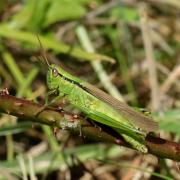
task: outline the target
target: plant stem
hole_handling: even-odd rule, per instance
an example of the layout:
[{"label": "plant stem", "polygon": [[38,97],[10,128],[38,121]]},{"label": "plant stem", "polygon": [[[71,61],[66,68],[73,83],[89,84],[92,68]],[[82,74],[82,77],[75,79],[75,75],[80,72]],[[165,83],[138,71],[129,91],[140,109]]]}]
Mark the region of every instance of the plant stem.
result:
[{"label": "plant stem", "polygon": [[[63,112],[59,112],[50,108],[43,110],[37,117],[35,113],[42,109],[43,105],[38,104],[31,101],[26,100],[8,95],[3,90],[0,94],[0,112],[1,112],[13,115],[25,120],[30,120],[37,123],[46,124],[50,126],[55,127],[61,128],[62,121],[66,120],[68,122],[72,122],[73,115],[68,113]],[[95,126],[90,123],[84,118],[79,117],[73,120],[76,121],[80,121],[82,128],[82,133],[85,140],[90,139],[96,142],[112,143],[132,148],[118,135],[114,132],[105,130],[105,129],[100,130],[100,128]],[[173,142],[157,137],[150,135],[146,136],[146,146],[148,147],[149,153],[161,158],[166,158],[178,161],[180,161],[180,144]],[[79,127],[72,126],[68,126],[65,128],[71,132],[71,133],[75,134],[79,134]]]}]

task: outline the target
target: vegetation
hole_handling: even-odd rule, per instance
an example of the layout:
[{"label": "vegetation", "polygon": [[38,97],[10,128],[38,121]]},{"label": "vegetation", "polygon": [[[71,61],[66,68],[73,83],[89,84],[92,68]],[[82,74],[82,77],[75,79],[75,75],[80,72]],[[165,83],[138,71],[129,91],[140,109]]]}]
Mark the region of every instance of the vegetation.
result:
[{"label": "vegetation", "polygon": [[[146,1],[86,0],[52,0],[6,1],[0,1],[0,112],[0,164],[0,179],[7,179],[127,179],[132,179],[136,177],[140,179],[149,179],[153,178],[166,179],[180,179],[177,161],[180,161],[180,146],[179,142],[180,134],[180,102],[179,98],[180,84],[179,80],[180,72],[179,58],[180,36],[180,25],[179,16],[180,4],[179,0],[155,1],[150,0]],[[135,108],[143,108],[142,111],[151,111],[152,118],[159,123],[159,137],[149,134],[145,141],[150,154],[143,154],[134,150],[110,127],[96,123],[96,124],[78,109],[62,99],[45,109],[37,117],[36,112],[42,108],[48,92],[46,81],[47,67],[43,59],[44,53],[42,48],[37,39],[38,34],[49,61],[62,67],[69,72],[105,91],[120,100]],[[82,127],[76,126],[77,122],[81,122]]]}]

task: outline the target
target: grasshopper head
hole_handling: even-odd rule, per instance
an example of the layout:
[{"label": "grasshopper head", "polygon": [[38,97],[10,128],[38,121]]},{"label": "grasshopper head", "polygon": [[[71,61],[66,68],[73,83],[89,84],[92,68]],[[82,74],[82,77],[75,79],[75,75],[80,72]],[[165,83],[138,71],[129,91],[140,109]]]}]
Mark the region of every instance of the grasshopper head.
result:
[{"label": "grasshopper head", "polygon": [[62,69],[61,67],[54,64],[48,65],[49,69],[48,68],[47,79],[47,84],[49,89],[52,90],[57,90],[60,85],[62,84],[59,84],[67,81],[70,82],[81,83],[82,81],[69,73]]},{"label": "grasshopper head", "polygon": [[51,65],[50,64],[48,69],[47,76],[47,83],[49,90],[55,90],[57,89],[59,85],[59,81],[61,77],[61,74],[60,67],[54,64]]}]

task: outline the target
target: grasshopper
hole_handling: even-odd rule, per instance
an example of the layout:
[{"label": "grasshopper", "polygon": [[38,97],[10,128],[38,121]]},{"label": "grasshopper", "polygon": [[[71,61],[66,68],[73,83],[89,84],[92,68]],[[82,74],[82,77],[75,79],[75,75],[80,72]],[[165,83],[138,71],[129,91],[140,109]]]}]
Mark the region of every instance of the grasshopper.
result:
[{"label": "grasshopper", "polygon": [[[79,109],[88,116],[88,117],[97,122],[111,127],[121,135],[127,143],[131,145],[135,149],[143,153],[147,153],[148,149],[145,144],[145,139],[146,135],[150,132],[155,132],[158,128],[158,124],[149,117],[137,111],[108,94],[92,85],[91,84],[72,75],[59,66],[54,64],[50,64],[45,54],[42,56],[45,60],[48,67],[47,78],[47,85],[49,90],[49,94],[56,94],[58,99],[62,97],[75,107]],[[43,51],[43,49],[40,41],[38,37],[38,39]]]}]

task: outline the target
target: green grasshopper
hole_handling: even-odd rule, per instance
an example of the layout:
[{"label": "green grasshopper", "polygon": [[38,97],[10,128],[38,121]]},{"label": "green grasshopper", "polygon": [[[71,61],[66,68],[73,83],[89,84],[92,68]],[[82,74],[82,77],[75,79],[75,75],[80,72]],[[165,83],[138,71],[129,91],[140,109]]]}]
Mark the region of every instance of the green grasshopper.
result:
[{"label": "green grasshopper", "polygon": [[47,83],[49,90],[49,94],[57,94],[57,99],[62,97],[75,107],[79,109],[89,117],[93,120],[103,124],[111,127],[121,135],[125,140],[128,143],[135,149],[147,154],[148,150],[145,144],[145,138],[148,133],[156,131],[158,128],[158,124],[149,117],[137,111],[125,104],[108,94],[92,85],[72,75],[61,68],[61,67],[54,64],[49,64],[49,63],[44,53],[44,58],[48,66],[47,79]]}]

